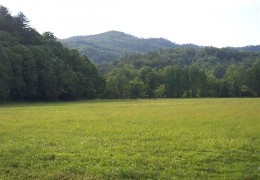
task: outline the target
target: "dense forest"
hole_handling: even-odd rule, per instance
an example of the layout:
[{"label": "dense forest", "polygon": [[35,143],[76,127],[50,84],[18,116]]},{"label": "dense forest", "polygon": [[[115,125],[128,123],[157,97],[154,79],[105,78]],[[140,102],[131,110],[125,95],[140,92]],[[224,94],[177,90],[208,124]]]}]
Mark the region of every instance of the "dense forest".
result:
[{"label": "dense forest", "polygon": [[34,101],[39,100],[62,100],[84,98],[96,98],[100,95],[103,82],[102,78],[98,74],[96,68],[89,60],[86,56],[82,56],[75,50],[70,50],[66,48],[59,42],[56,39],[52,33],[48,32],[41,35],[34,29],[29,26],[29,22],[23,13],[20,13],[16,16],[12,16],[6,7],[0,6],[0,100],[30,100]]},{"label": "dense forest", "polygon": [[[194,45],[178,45],[164,39],[149,39],[140,41],[131,35],[121,34],[126,40],[120,44],[120,39],[117,39],[118,33],[113,31],[108,33],[103,34],[103,36],[113,40],[114,44],[110,44],[108,51],[119,53],[120,59],[115,58],[112,62],[110,57],[102,57],[105,55],[96,53],[95,56],[99,57],[103,63],[96,64],[98,68],[84,55],[80,55],[78,51],[66,48],[56,38],[51,32],[47,32],[40,34],[34,29],[29,26],[29,22],[22,12],[13,17],[6,7],[0,6],[0,101],[6,101],[11,100],[15,101],[22,100],[36,101],[51,100],[60,100],[100,98],[162,98],[166,97],[170,98],[181,97],[260,97],[260,55],[259,46],[251,46],[240,48],[227,48],[201,47]],[[132,48],[133,55],[126,53],[126,46]],[[81,41],[80,35],[76,40]],[[137,55],[138,50],[143,51]],[[169,49],[162,49],[163,46]],[[110,59],[108,63],[106,58]],[[117,45],[121,45],[120,49]]]},{"label": "dense forest", "polygon": [[115,98],[132,98],[147,97],[151,98],[160,97],[240,97],[248,96],[255,97],[260,97],[260,53],[239,50],[235,48],[225,48],[206,47],[202,48],[185,48],[169,49],[143,54],[128,56],[120,60],[109,63],[105,63],[98,65],[99,72],[103,74],[107,82],[108,97]]}]

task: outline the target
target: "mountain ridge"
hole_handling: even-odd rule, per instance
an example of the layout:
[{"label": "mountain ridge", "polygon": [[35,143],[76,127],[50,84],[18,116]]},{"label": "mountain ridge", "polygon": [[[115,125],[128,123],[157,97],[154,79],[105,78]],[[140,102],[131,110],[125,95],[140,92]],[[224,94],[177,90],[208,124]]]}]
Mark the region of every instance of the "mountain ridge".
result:
[{"label": "mountain ridge", "polygon": [[[94,62],[98,63],[106,61],[112,61],[124,57],[125,55],[141,53],[145,53],[162,49],[181,47],[181,45],[175,43],[168,40],[164,38],[139,38],[130,34],[127,34],[123,32],[114,30],[94,35],[82,36],[75,36],[64,39],[59,40],[66,46],[73,49],[77,49],[81,54],[86,55]],[[191,44],[186,46],[200,47],[198,46],[192,45]]]},{"label": "mountain ridge", "polygon": [[[140,38],[133,35],[118,31],[112,30],[107,32],[91,35],[82,35],[74,36],[64,39],[60,39],[59,41],[69,48],[78,50],[82,54],[87,56],[92,62],[96,63],[109,62],[120,59],[127,55],[140,54],[156,51],[161,49],[182,48],[201,48],[207,46],[201,46],[193,44],[178,44],[164,38]],[[260,52],[260,45],[253,46],[253,45],[241,47],[229,47],[243,51],[247,51]]]}]

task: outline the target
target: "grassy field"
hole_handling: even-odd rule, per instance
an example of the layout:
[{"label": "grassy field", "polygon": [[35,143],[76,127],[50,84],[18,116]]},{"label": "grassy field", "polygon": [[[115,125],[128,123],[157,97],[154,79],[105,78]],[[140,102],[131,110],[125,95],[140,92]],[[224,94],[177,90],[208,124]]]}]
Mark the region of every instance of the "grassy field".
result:
[{"label": "grassy field", "polygon": [[104,100],[69,102],[35,103],[13,103],[0,105],[0,179],[260,179],[260,99],[157,99],[155,100]]}]

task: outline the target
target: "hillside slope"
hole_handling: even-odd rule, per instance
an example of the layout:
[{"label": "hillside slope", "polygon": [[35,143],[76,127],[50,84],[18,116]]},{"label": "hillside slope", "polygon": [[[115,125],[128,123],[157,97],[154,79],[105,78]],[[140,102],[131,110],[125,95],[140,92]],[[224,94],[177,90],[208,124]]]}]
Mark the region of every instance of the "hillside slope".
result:
[{"label": "hillside slope", "polygon": [[114,61],[97,64],[98,71],[102,74],[106,74],[112,70],[118,68],[120,68],[126,65],[131,65],[138,69],[142,68],[143,66],[160,69],[169,66],[178,66],[183,68],[187,66],[191,66],[194,65],[203,70],[210,72],[214,72],[217,78],[221,78],[224,76],[228,66],[233,65],[240,65],[244,67],[248,67],[255,63],[259,59],[260,61],[260,52],[248,51],[238,48],[218,48],[212,47],[190,48],[187,47],[183,48],[176,48],[160,50],[143,54],[130,55],[121,59]]},{"label": "hillside slope", "polygon": [[82,56],[75,50],[70,50],[57,41],[53,33],[47,32],[41,35],[34,29],[29,26],[29,21],[22,12],[16,16],[12,16],[7,8],[0,5],[0,101],[11,101],[24,100],[34,101],[82,99],[96,98],[99,94],[98,88],[103,86],[101,85],[102,80],[99,76],[95,67],[86,56]]},{"label": "hillside slope", "polygon": [[[152,38],[146,39],[135,37],[135,36],[116,31],[109,31],[101,34],[86,36],[76,36],[61,40],[60,41],[66,46],[73,49],[77,49],[81,54],[86,55],[94,62],[98,63],[116,60],[124,56],[129,54],[144,53],[154,51],[161,49],[172,48],[180,47],[180,45],[174,43],[168,40],[161,38]],[[196,46],[194,45],[185,45],[188,46]]]},{"label": "hillside slope", "polygon": [[[94,35],[84,36],[74,36],[66,39],[62,39],[59,41],[65,45],[65,46],[69,48],[78,50],[82,55],[88,56],[91,61],[95,63],[110,62],[124,57],[128,55],[139,54],[143,54],[149,52],[157,51],[161,49],[178,48],[193,48],[197,49],[202,47],[197,45],[191,44],[182,44],[182,45],[174,43],[166,39],[162,38],[148,38],[150,39],[139,38],[132,35],[117,31],[109,31],[104,33]],[[260,45],[255,46],[249,46],[233,48],[239,50],[243,51],[260,52]]]}]

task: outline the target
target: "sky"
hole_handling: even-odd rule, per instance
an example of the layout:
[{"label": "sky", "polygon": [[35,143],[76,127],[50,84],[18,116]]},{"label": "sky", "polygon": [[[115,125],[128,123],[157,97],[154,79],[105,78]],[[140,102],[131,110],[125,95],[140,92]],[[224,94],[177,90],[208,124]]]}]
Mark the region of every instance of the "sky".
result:
[{"label": "sky", "polygon": [[162,37],[179,44],[191,43],[206,46],[224,47],[229,46],[237,47],[249,45],[260,45],[260,0],[0,0],[0,4],[8,8],[12,15],[16,15],[21,10],[29,20],[31,26],[41,33],[48,31],[52,32],[58,38],[66,38],[78,35],[93,35],[112,30],[121,31],[142,38],[148,38],[152,37],[157,38]]}]

